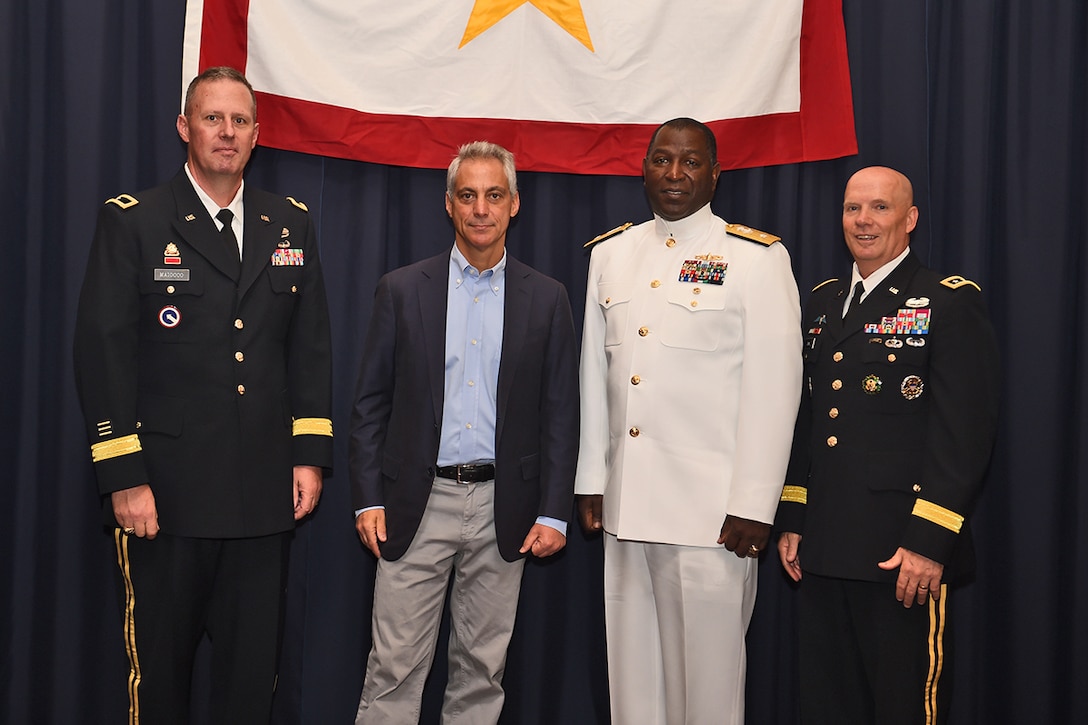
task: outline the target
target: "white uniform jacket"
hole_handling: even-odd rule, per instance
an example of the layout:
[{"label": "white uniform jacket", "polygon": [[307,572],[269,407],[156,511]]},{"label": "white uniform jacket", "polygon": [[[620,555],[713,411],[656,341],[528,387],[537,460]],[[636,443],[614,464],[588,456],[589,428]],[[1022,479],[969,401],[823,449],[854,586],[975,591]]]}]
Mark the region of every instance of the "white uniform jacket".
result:
[{"label": "white uniform jacket", "polygon": [[670,223],[658,217],[597,244],[589,266],[580,370],[581,394],[581,440],[575,489],[577,494],[604,494],[603,524],[606,531],[622,539],[715,548],[726,514],[771,523],[784,481],[799,398],[802,370],[799,297],[787,250],[781,243],[763,244],[727,234],[726,224],[707,207],[684,219]]}]

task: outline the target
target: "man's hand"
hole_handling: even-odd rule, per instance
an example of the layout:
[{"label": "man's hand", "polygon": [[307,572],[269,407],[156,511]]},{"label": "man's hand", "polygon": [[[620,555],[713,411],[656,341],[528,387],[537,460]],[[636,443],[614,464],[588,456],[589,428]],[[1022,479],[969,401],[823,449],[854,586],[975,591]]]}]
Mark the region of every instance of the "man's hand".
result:
[{"label": "man's hand", "polygon": [[767,545],[770,533],[770,525],[762,522],[727,515],[722,527],[717,543],[724,545],[726,549],[735,553],[739,558],[756,557]]},{"label": "man's hand", "polygon": [[537,523],[532,526],[519,551],[523,554],[529,553],[539,558],[550,556],[563,548],[566,542],[566,537],[556,529],[544,524]]},{"label": "man's hand", "polygon": [[321,467],[301,465],[293,467],[293,482],[294,518],[297,521],[311,513],[317,505],[322,489],[323,473]]},{"label": "man's hand", "polygon": [[779,538],[777,546],[778,551],[783,568],[793,581],[800,582],[802,576],[802,572],[799,560],[799,549],[802,536],[799,534],[791,532],[783,532]]},{"label": "man's hand", "polygon": [[111,502],[117,524],[128,534],[151,540],[155,538],[159,531],[156,503],[154,495],[149,484],[144,484],[132,488],[116,491],[111,494]]},{"label": "man's hand", "polygon": [[365,510],[356,517],[355,526],[362,542],[377,558],[381,558],[380,549],[380,543],[384,543],[387,539],[385,510],[381,508]]},{"label": "man's hand", "polygon": [[896,599],[901,602],[905,608],[910,608],[914,602],[925,605],[928,595],[939,600],[943,565],[919,554],[900,547],[891,558],[877,564],[883,570],[893,570],[899,567],[899,573],[896,584]]},{"label": "man's hand", "polygon": [[580,525],[586,533],[591,533],[601,531],[603,527],[602,520],[603,495],[599,494],[591,495],[576,495],[576,500]]}]

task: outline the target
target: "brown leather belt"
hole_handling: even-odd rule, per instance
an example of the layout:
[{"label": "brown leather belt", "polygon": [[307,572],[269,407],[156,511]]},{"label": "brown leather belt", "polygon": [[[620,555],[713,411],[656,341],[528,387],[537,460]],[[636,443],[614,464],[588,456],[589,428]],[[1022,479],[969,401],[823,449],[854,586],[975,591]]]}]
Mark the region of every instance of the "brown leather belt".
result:
[{"label": "brown leather belt", "polygon": [[493,480],[495,476],[495,464],[460,464],[462,465],[436,467],[436,476],[455,481],[459,483],[473,483]]}]

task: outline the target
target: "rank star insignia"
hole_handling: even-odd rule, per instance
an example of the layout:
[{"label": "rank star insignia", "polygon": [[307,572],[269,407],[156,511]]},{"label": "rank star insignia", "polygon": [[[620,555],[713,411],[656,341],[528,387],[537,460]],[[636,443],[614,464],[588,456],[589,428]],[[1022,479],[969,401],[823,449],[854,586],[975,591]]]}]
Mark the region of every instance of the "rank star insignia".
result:
[{"label": "rank star insignia", "polygon": [[882,388],[882,380],[877,376],[872,374],[865,377],[862,382],[862,386],[865,393],[870,395],[874,395],[880,392]]}]

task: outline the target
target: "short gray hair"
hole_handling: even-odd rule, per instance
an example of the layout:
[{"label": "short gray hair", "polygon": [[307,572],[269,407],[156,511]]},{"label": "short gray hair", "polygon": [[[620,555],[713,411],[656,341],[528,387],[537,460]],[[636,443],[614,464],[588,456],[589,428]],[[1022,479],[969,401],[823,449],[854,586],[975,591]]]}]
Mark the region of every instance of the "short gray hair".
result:
[{"label": "short gray hair", "polygon": [[457,155],[449,165],[447,173],[447,195],[452,199],[454,195],[457,177],[461,163],[466,160],[473,159],[495,159],[501,163],[506,176],[510,195],[517,194],[517,185],[516,172],[513,154],[502,146],[488,141],[475,141],[461,146]]},{"label": "short gray hair", "polygon": [[244,74],[234,68],[227,66],[217,66],[206,69],[190,82],[185,95],[183,113],[186,117],[190,117],[194,93],[197,87],[206,82],[221,80],[228,80],[240,83],[246,87],[252,99],[252,113],[255,121],[256,117],[256,97],[252,86]]}]

